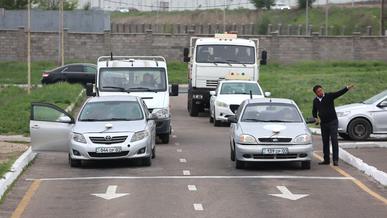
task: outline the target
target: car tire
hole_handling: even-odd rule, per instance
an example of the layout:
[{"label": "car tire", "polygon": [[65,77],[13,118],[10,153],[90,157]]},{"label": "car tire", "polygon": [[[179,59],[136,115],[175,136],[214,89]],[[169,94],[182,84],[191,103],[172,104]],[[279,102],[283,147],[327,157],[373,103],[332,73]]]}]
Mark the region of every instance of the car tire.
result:
[{"label": "car tire", "polygon": [[142,158],[142,165],[145,166],[151,166],[152,162],[151,158],[153,157],[150,156],[148,157],[146,157]]},{"label": "car tire", "polygon": [[166,134],[160,134],[159,137],[163,145],[164,144],[168,144],[170,140],[170,134],[168,133]]},{"label": "car tire", "polygon": [[211,113],[210,112],[209,122],[212,123],[214,122],[214,120],[212,116],[211,117]]},{"label": "car tire", "polygon": [[81,160],[72,159],[69,153],[68,158],[70,167],[81,167]]},{"label": "car tire", "polygon": [[243,169],[245,167],[245,163],[242,161],[236,159],[235,161],[235,165],[236,169]]},{"label": "car tire", "polygon": [[311,169],[311,161],[302,161],[301,164],[301,168],[307,170]]},{"label": "car tire", "polygon": [[371,133],[371,124],[365,119],[361,118],[357,118],[350,122],[349,126],[348,127],[348,133],[349,137],[353,140],[364,140],[368,138]]},{"label": "car tire", "polygon": [[338,133],[340,137],[344,139],[345,140],[349,140],[350,138],[348,134],[346,133]]},{"label": "car tire", "polygon": [[230,157],[231,161],[235,161],[235,155],[236,157],[235,152],[234,150],[233,150],[231,146],[232,146],[230,141]]},{"label": "car tire", "polygon": [[156,145],[152,150],[152,159],[155,159],[156,157]]},{"label": "car tire", "polygon": [[217,127],[221,126],[221,121],[217,120],[216,117],[216,113],[214,108],[214,112],[213,123],[215,127]]},{"label": "car tire", "polygon": [[193,102],[188,103],[190,104],[189,107],[189,113],[191,117],[197,117],[199,113],[199,107],[197,105],[193,104]]}]

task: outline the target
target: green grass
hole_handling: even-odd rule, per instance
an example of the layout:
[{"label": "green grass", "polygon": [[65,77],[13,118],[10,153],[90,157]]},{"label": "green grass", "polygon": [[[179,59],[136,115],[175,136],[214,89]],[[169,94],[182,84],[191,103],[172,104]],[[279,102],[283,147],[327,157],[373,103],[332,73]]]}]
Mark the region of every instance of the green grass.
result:
[{"label": "green grass", "polygon": [[28,95],[26,91],[20,88],[12,87],[5,88],[0,91],[0,130],[0,134],[22,134],[27,135],[29,132],[29,119],[31,106],[31,102],[45,102],[52,103],[64,109],[74,101],[82,89],[82,85],[73,85],[65,83],[62,83],[53,85],[43,86],[43,88],[37,88],[32,90],[31,95]]},{"label": "green grass", "polygon": [[305,117],[311,117],[312,101],[315,96],[311,88],[317,84],[321,84],[327,92],[331,92],[336,91],[351,83],[355,85],[355,88],[335,101],[335,106],[362,101],[386,89],[387,77],[387,63],[377,62],[331,62],[327,63],[317,62],[310,62],[291,65],[286,65],[270,64],[265,66],[261,66],[260,73],[260,83],[264,91],[270,91],[273,97],[289,98],[294,100],[298,105],[302,111]]},{"label": "green grass", "polygon": [[14,157],[12,157],[10,158],[6,161],[2,163],[0,163],[0,178],[6,173],[8,172],[14,162],[15,162],[16,158]]},{"label": "green grass", "polygon": [[168,75],[169,83],[171,84],[175,83],[180,84],[187,84],[188,82],[188,66],[186,63],[180,62],[169,62],[167,67],[168,69]]}]

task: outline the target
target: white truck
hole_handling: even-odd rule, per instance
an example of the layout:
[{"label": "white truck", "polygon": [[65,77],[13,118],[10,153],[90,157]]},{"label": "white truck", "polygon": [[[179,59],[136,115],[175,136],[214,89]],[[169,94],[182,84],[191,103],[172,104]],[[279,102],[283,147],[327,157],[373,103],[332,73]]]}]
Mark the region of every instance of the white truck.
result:
[{"label": "white truck", "polygon": [[241,75],[248,76],[250,81],[257,81],[259,74],[259,66],[258,57],[259,39],[246,39],[238,38],[236,34],[215,34],[215,37],[192,37],[190,41],[190,48],[184,48],[184,62],[189,62],[188,69],[189,67],[188,77],[189,81],[187,106],[190,116],[196,116],[207,108],[209,108],[210,96],[210,91],[215,90],[218,84],[219,80],[232,73],[236,73]]},{"label": "white truck", "polygon": [[169,96],[178,96],[178,85],[172,85],[172,89],[170,90],[168,78],[167,65],[165,58],[160,56],[115,56],[111,55],[98,58],[97,65],[97,70],[95,92],[93,90],[93,86],[90,84],[87,85],[87,96],[127,95],[127,94],[140,97],[143,99],[149,111],[157,116],[156,123],[156,135],[161,139],[162,143],[169,143],[171,131],[171,118]]}]

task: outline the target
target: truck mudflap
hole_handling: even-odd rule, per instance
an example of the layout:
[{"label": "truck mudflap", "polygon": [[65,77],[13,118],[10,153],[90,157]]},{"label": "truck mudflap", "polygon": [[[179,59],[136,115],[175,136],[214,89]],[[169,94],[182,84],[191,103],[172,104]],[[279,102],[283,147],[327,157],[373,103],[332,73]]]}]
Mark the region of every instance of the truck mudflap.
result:
[{"label": "truck mudflap", "polygon": [[201,105],[201,108],[209,108],[210,100],[210,96],[209,92],[215,89],[205,88],[199,88],[201,89],[194,88],[190,88],[188,91],[188,99],[189,103],[191,100],[193,104],[196,105]]}]

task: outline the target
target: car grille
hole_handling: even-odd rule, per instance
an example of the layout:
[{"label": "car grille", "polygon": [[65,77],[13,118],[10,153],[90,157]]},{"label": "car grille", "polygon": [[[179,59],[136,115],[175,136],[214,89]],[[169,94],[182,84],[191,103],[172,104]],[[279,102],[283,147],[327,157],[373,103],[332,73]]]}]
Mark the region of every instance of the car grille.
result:
[{"label": "car grille", "polygon": [[231,111],[235,114],[239,107],[239,105],[231,105],[229,106]]},{"label": "car grille", "polygon": [[96,144],[113,144],[122,143],[126,140],[128,136],[114,136],[113,138],[112,136],[110,140],[105,137],[89,137],[92,142]]},{"label": "car grille", "polygon": [[208,87],[212,87],[216,88],[218,84],[218,80],[206,80],[206,86]]},{"label": "car grille", "polygon": [[123,152],[109,153],[104,153],[88,152],[88,154],[92,157],[117,157],[124,156],[128,155],[129,151],[121,151]]},{"label": "car grille", "polygon": [[292,138],[259,138],[257,139],[261,142],[270,143],[286,143],[291,142]]},{"label": "car grille", "polygon": [[293,159],[297,158],[297,154],[277,154],[273,155],[269,154],[269,155],[258,154],[254,154],[253,157],[255,159]]}]

